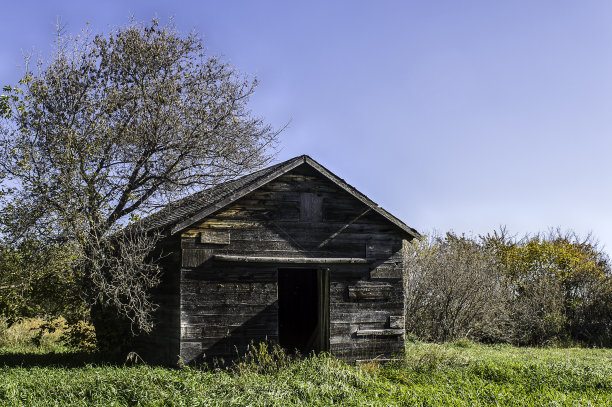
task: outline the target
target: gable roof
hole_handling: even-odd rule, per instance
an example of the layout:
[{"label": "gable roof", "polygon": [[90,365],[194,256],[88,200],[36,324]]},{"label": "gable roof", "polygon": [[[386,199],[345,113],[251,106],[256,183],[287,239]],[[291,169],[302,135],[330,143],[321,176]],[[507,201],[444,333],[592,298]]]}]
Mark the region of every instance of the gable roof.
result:
[{"label": "gable roof", "polygon": [[170,228],[170,233],[173,235],[236,201],[242,197],[292,170],[300,165],[307,164],[340,188],[382,216],[388,221],[413,238],[420,237],[419,233],[379,206],[374,202],[311,158],[306,155],[302,155],[244,176],[235,180],[229,181],[201,191],[169,204],[159,211],[141,220],[140,225],[146,230],[156,230]]}]

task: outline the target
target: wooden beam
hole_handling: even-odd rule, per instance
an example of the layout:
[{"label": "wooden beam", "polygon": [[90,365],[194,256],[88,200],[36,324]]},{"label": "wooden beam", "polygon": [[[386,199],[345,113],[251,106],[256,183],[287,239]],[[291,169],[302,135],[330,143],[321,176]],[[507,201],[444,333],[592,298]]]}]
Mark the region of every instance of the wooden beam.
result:
[{"label": "wooden beam", "polygon": [[213,256],[213,259],[219,261],[253,263],[277,263],[300,264],[368,264],[376,259],[362,258],[338,258],[302,257],[279,257],[257,256],[222,255],[218,254]]},{"label": "wooden beam", "polygon": [[398,336],[403,334],[405,330],[401,329],[366,329],[362,330],[357,330],[356,333],[357,336]]}]

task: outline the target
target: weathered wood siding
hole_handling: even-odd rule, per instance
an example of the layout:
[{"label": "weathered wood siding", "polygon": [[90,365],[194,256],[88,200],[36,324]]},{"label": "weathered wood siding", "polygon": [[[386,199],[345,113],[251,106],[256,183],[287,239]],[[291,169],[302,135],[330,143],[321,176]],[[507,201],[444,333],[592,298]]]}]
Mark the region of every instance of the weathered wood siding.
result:
[{"label": "weathered wood siding", "polygon": [[180,238],[173,237],[162,240],[157,246],[157,250],[153,254],[156,258],[160,258],[159,263],[162,271],[160,284],[152,290],[152,301],[159,306],[153,314],[154,328],[150,334],[140,336],[135,338],[135,350],[148,362],[169,365],[175,365],[179,362],[180,346],[180,269],[181,265]]},{"label": "weathered wood siding", "polygon": [[214,254],[280,257],[319,257],[368,258],[373,260],[368,264],[327,264],[321,266],[330,269],[330,349],[333,354],[348,359],[363,359],[381,356],[388,357],[404,348],[403,327],[402,234],[385,219],[307,166],[301,166],[258,189],[182,233],[181,238],[182,255],[180,309],[180,354],[185,362],[199,361],[204,357],[228,357],[242,351],[251,340],[276,340],[278,335],[277,273],[279,268],[292,266],[280,264],[248,264],[214,261]]}]

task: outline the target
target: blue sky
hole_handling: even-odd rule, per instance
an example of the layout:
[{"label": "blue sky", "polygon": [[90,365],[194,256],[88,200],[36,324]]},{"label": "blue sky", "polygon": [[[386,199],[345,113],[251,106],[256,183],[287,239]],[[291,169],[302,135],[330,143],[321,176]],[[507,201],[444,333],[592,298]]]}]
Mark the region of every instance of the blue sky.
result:
[{"label": "blue sky", "polygon": [[88,21],[97,33],[128,23],[131,15],[143,22],[157,15],[163,24],[172,16],[179,31],[199,31],[210,54],[220,55],[244,73],[256,75],[261,83],[251,103],[252,111],[277,127],[291,123],[282,136],[278,161],[307,153],[417,230],[487,233],[505,224],[516,235],[559,227],[596,235],[610,253],[612,246],[612,159],[612,1],[588,1],[363,1],[146,1],[26,1],[3,4],[0,44],[0,85],[18,81],[25,53],[50,54],[58,16],[76,34]]}]

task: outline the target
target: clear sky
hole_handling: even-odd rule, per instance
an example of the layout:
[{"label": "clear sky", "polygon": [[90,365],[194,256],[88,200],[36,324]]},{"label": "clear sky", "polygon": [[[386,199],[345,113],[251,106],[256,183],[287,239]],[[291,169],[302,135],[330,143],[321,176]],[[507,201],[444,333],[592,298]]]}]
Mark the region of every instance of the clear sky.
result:
[{"label": "clear sky", "polygon": [[210,54],[221,55],[242,72],[255,75],[261,83],[251,103],[253,112],[277,127],[291,121],[282,138],[278,161],[306,153],[420,232],[443,231],[486,233],[504,225],[518,235],[554,227],[592,233],[612,252],[612,136],[612,1],[453,1],[183,1],[3,1],[0,29],[0,85],[15,83],[22,72],[22,54],[32,52],[49,55],[58,17],[67,25],[67,31],[77,33],[88,21],[97,33],[127,23],[132,15],[139,21],[148,21],[156,14],[163,24],[172,16],[179,31],[199,31]]}]

